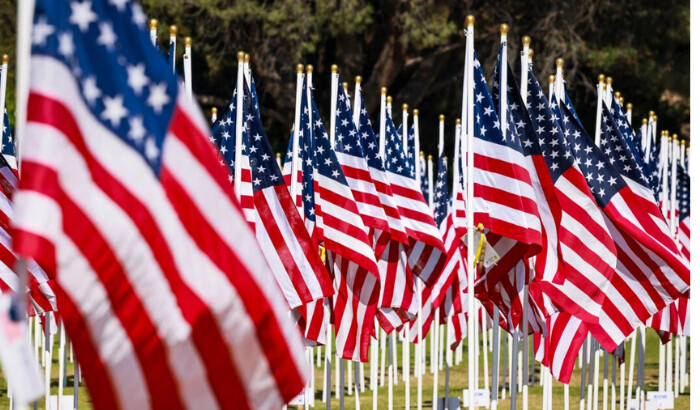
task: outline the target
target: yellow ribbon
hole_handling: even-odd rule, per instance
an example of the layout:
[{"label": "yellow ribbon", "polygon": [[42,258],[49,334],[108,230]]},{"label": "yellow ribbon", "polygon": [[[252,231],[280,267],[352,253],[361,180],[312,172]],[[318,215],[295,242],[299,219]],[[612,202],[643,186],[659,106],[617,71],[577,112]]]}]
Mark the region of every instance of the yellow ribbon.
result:
[{"label": "yellow ribbon", "polygon": [[478,246],[477,247],[476,253],[474,261],[474,267],[476,267],[481,256],[481,255],[485,241],[485,236],[483,226],[480,222],[477,227],[481,233]]}]

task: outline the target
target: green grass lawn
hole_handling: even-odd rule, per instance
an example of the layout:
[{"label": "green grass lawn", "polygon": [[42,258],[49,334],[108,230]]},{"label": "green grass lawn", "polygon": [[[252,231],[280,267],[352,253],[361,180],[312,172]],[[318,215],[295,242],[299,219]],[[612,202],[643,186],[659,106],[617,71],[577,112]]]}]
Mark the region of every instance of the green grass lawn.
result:
[{"label": "green grass lawn", "polygon": [[[657,390],[658,382],[658,356],[659,340],[655,332],[647,329],[647,352],[645,360],[645,386],[648,391]],[[466,349],[465,348],[463,362],[451,368],[449,395],[462,398],[462,389],[467,387]],[[402,347],[398,342],[398,365],[399,383],[393,387],[394,408],[403,408],[405,391],[402,376]],[[536,363],[536,380],[529,390],[529,408],[542,409],[542,388],[539,384],[539,363]],[[432,399],[433,376],[430,372],[430,364],[428,358],[427,371],[423,377],[422,402],[424,408],[430,408]],[[570,409],[578,408],[580,386],[581,368],[575,367],[570,386]],[[315,408],[324,408],[325,404],[321,402],[323,379],[323,367],[314,367],[315,393]],[[363,365],[366,385],[365,392],[360,394],[360,404],[363,409],[372,408],[372,392],[369,388],[369,363]],[[552,394],[553,409],[562,409],[564,405],[564,385],[555,381]],[[411,344],[411,360],[410,395],[412,408],[416,408],[417,392],[417,380],[413,375],[413,358],[414,346]],[[0,376],[0,410],[9,409],[9,402],[6,379]],[[58,394],[58,378],[57,341],[52,368],[51,394]],[[675,409],[690,409],[689,388],[675,400]],[[85,387],[81,385],[79,392],[79,407],[85,409],[92,408],[90,398]],[[378,408],[388,408],[388,384],[378,389]],[[68,384],[64,389],[64,395],[73,395],[73,364],[68,362],[67,368]],[[331,407],[335,409],[340,408],[340,400],[335,398],[335,370],[331,374]],[[444,370],[438,374],[438,395],[444,395]],[[602,386],[603,360],[601,356],[600,363],[600,377],[599,403],[602,410]],[[355,402],[354,397],[345,395],[345,404],[346,408],[354,408]],[[509,408],[511,398],[507,393],[506,400],[499,400],[499,408]],[[483,388],[483,368],[479,367],[479,386]],[[522,394],[517,395],[518,408],[522,408]],[[44,402],[41,398],[37,408],[44,409]],[[426,337],[428,353],[430,336]],[[483,357],[478,361],[483,365]],[[630,370],[628,362],[626,373]],[[332,357],[333,366],[336,362]],[[628,356],[630,351],[628,342]],[[489,368],[491,363],[489,358]]]}]

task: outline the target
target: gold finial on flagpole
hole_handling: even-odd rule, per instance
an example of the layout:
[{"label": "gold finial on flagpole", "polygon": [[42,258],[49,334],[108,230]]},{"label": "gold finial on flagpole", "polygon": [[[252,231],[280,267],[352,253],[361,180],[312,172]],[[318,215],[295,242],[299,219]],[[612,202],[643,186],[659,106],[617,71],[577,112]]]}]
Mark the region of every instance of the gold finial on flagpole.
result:
[{"label": "gold finial on flagpole", "polygon": [[531,38],[527,35],[526,35],[522,37],[522,42],[523,46],[525,46],[529,47],[531,43]]},{"label": "gold finial on flagpole", "polygon": [[432,161],[433,157],[430,153],[428,156],[428,161]]},{"label": "gold finial on flagpole", "polygon": [[626,109],[627,111],[631,111],[633,107],[633,104],[631,103],[627,103],[626,105]]},{"label": "gold finial on flagpole", "polygon": [[419,153],[420,157],[424,157],[424,152],[422,149]]},{"label": "gold finial on flagpole", "polygon": [[549,83],[552,84],[555,82],[555,77],[554,75],[550,75],[549,78]]},{"label": "gold finial on flagpole", "polygon": [[605,75],[603,74],[599,74],[598,77],[598,82],[600,83],[604,83],[605,79]]},{"label": "gold finial on flagpole", "polygon": [[386,97],[386,100],[387,104],[392,104],[393,100],[392,95],[391,97],[390,95]]},{"label": "gold finial on flagpole", "polygon": [[335,74],[336,73],[338,72],[338,66],[336,64],[332,64],[331,67],[331,72]]},{"label": "gold finial on flagpole", "polygon": [[649,117],[653,119],[654,115],[655,117],[655,113],[652,109],[650,112],[649,110]]},{"label": "gold finial on flagpole", "polygon": [[615,98],[619,100],[621,97],[621,93],[619,91],[615,91],[614,94]]},{"label": "gold finial on flagpole", "polygon": [[244,59],[244,63],[249,63],[250,61],[250,54],[246,53],[245,52]]},{"label": "gold finial on flagpole", "polygon": [[655,115],[653,116],[653,120],[655,123],[658,122],[658,117],[659,116]]},{"label": "gold finial on flagpole", "polygon": [[529,50],[528,57],[530,59],[532,59],[534,55],[534,51],[531,47]]},{"label": "gold finial on flagpole", "polygon": [[468,15],[465,19],[465,27],[474,26],[475,20],[474,16],[472,15]]},{"label": "gold finial on flagpole", "polygon": [[309,63],[306,67],[306,70],[307,74],[312,74],[313,72],[313,66],[310,64]]},{"label": "gold finial on flagpole", "polygon": [[439,117],[439,121],[443,121],[445,120],[445,116],[444,114],[440,114]]},{"label": "gold finial on flagpole", "polygon": [[237,58],[238,62],[243,62],[245,57],[245,53],[243,51],[239,51],[237,54]]},{"label": "gold finial on flagpole", "polygon": [[304,69],[304,65],[302,64],[297,64],[296,68],[296,72],[299,73],[303,73]]},{"label": "gold finial on flagpole", "polygon": [[409,107],[408,104],[404,103],[403,105],[402,103],[402,110],[407,111],[408,111]]},{"label": "gold finial on flagpole", "polygon": [[157,30],[158,26],[158,20],[154,18],[152,18],[149,23],[149,28],[152,30]]},{"label": "gold finial on flagpole", "polygon": [[218,111],[217,107],[212,107],[211,110],[212,115],[217,115]]},{"label": "gold finial on flagpole", "polygon": [[643,118],[642,121],[642,125],[645,126],[649,123],[648,122],[647,118]]},{"label": "gold finial on flagpole", "polygon": [[461,125],[461,119],[457,118],[455,121],[456,125]]},{"label": "gold finial on flagpole", "polygon": [[9,55],[7,54],[3,54],[2,57],[2,64],[8,64],[9,62]]},{"label": "gold finial on flagpole", "polygon": [[276,155],[276,159],[279,159],[277,160],[281,159],[281,153],[277,152]]},{"label": "gold finial on flagpole", "polygon": [[500,34],[503,35],[507,35],[509,30],[509,26],[506,24],[504,23],[500,25]]},{"label": "gold finial on flagpole", "polygon": [[342,86],[346,93],[348,90],[348,82],[342,82]]},{"label": "gold finial on flagpole", "polygon": [[612,81],[613,81],[612,77],[608,76],[607,78],[606,76],[606,85],[610,86],[612,85]]},{"label": "gold finial on flagpole", "polygon": [[672,138],[674,141],[678,139],[678,137],[676,133],[675,132],[672,136]]},{"label": "gold finial on flagpole", "polygon": [[618,100],[621,107],[624,106],[624,97],[620,96]]},{"label": "gold finial on flagpole", "polygon": [[185,41],[184,39],[185,45],[187,47],[191,47],[192,43],[192,38],[188,36],[189,37],[185,37]]},{"label": "gold finial on flagpole", "polygon": [[381,87],[380,93],[382,94],[380,95],[386,95],[387,93],[387,88],[385,87]]},{"label": "gold finial on flagpole", "polygon": [[356,84],[360,84],[362,81],[362,77],[360,76],[356,76],[355,78],[355,82]]},{"label": "gold finial on flagpole", "polygon": [[419,111],[418,109],[414,109],[413,112],[413,116],[417,116],[419,115]]},{"label": "gold finial on flagpole", "polygon": [[564,62],[563,58],[557,58],[555,63],[557,67],[562,67],[564,66]]},{"label": "gold finial on flagpole", "polygon": [[176,36],[178,33],[178,27],[175,25],[171,25],[169,28],[170,37],[171,36]]}]

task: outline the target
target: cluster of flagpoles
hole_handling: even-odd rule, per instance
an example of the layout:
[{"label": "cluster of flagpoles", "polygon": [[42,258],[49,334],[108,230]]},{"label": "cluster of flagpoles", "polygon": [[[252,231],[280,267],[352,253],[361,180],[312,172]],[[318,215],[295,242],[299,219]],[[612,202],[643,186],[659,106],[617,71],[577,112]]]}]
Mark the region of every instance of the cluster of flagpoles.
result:
[{"label": "cluster of flagpoles", "polygon": [[[579,354],[579,365],[582,371],[580,409],[598,408],[598,394],[600,355],[604,354],[603,409],[614,408],[619,394],[620,408],[630,408],[633,401],[638,409],[644,402],[644,362],[646,347],[646,328],[642,326],[630,336],[630,358],[619,367],[619,393],[616,392],[616,365],[609,366],[609,357],[590,335]],[[461,118],[456,121],[455,136],[463,142],[455,145],[455,165],[458,158],[462,159],[461,167],[466,171],[463,188],[467,196],[467,226],[474,230],[474,121],[474,77],[474,31],[474,17],[469,15],[466,20],[465,64]],[[478,355],[483,354],[483,376],[485,385],[489,382],[488,352],[491,352],[491,408],[496,409],[499,396],[498,376],[500,347],[503,341],[499,340],[498,311],[494,309],[491,332],[487,331],[486,311],[481,308],[481,348],[479,344],[477,314],[468,315],[467,347],[468,385],[467,406],[474,408],[478,382]],[[448,400],[449,368],[462,362],[462,344],[453,352],[449,347],[449,327],[434,321],[430,331],[430,352],[426,351],[421,325],[414,353],[414,374],[417,384],[417,407],[422,407],[422,377],[427,372],[426,355],[430,355],[430,371],[433,375],[433,408],[437,408],[439,382],[438,373],[445,368],[444,399]],[[393,407],[393,386],[398,383],[398,360],[397,332],[386,334],[375,324],[377,338],[371,341],[369,386],[373,396],[373,408],[377,408],[378,388],[387,385],[389,396],[389,408]],[[528,408],[528,388],[530,381],[528,310],[524,309],[521,333],[526,336],[521,341],[517,331],[508,336],[508,362],[503,357],[503,387],[500,393],[503,400],[506,391],[505,368],[508,363],[511,408],[515,408],[517,393],[522,393],[523,408]],[[673,388],[675,396],[684,391],[688,384],[686,336],[677,336],[667,345],[659,345],[659,391]],[[675,134],[670,138],[667,131],[661,131],[661,157],[664,198],[672,198],[662,203],[664,214],[674,215],[678,208],[676,201],[676,163],[685,159],[685,141],[679,142]],[[354,393],[355,405],[358,409],[360,393],[365,393],[364,367],[355,361],[354,367],[348,366],[346,384],[345,361],[336,357],[335,392],[343,408],[345,385],[350,396]],[[34,317],[29,336],[34,345],[37,361],[46,369],[46,404],[48,408],[53,339],[50,330],[43,333],[39,319]],[[314,351],[309,348],[307,359],[314,367],[324,366],[322,402],[329,408],[331,391],[331,338],[329,333],[327,346],[317,348],[314,362]],[[295,118],[300,118],[302,93],[311,94],[313,67],[300,64],[297,68]],[[405,386],[405,407],[409,408],[411,396],[410,381],[410,344],[406,325],[402,341],[402,375]],[[598,86],[598,103],[595,138],[596,144],[600,143],[602,103],[613,98],[611,91],[612,78],[599,77]],[[236,196],[240,199],[242,133],[242,110],[237,110],[234,185]],[[66,360],[73,361],[73,349],[67,348],[63,326],[59,324],[59,398],[64,386]],[[250,56],[240,51],[238,57],[237,106],[242,106],[244,78],[250,87]],[[642,142],[648,160],[650,142],[656,139],[658,117],[651,111],[649,117],[642,120]],[[530,39],[525,36],[521,56],[521,92],[524,100],[528,91],[527,68],[532,62]],[[192,40],[187,36],[183,58],[183,73],[185,89],[192,99]],[[386,112],[393,102],[382,87],[379,126],[380,153],[385,154]],[[470,251],[467,260],[468,284],[468,312],[478,312],[474,297],[475,267],[475,254]],[[296,197],[300,126],[295,120],[292,167],[290,188],[292,197]],[[550,92],[563,102],[563,60],[557,59],[555,77],[550,79]],[[415,131],[414,152],[416,179],[420,184],[420,152],[418,125],[419,111],[412,112]],[[552,375],[542,370],[540,382],[544,387],[543,409],[552,407]],[[7,77],[7,56],[3,56],[0,83],[0,112],[4,112]],[[335,65],[331,71],[331,113],[336,111],[338,69]],[[403,104],[402,113],[404,151],[407,147],[408,106]],[[499,98],[501,130],[506,133],[506,98]],[[314,398],[313,369],[304,406],[312,406]],[[444,148],[444,118],[441,114],[439,125],[439,152]],[[507,57],[504,50],[501,60],[501,83],[505,84]],[[178,31],[176,26],[170,26],[170,46],[175,49]],[[157,45],[157,22],[154,18],[150,23],[152,42]],[[78,400],[79,370],[76,364],[74,383],[75,404]],[[432,157],[428,155],[426,168],[432,193]],[[466,237],[468,250],[475,249],[475,235],[471,233]],[[330,137],[333,146],[335,138],[335,116],[331,115]],[[501,25],[501,43],[507,43],[508,25]],[[355,99],[354,120],[359,122],[359,99]],[[565,384],[565,409],[569,409],[569,387]],[[355,96],[359,92],[362,78],[355,77]],[[626,115],[631,123],[632,106],[628,103]],[[45,318],[47,330],[51,321],[50,311]],[[175,70],[175,52],[169,57]],[[422,323],[422,310],[418,309],[418,323]],[[456,165],[453,170],[455,181],[459,181]],[[216,120],[217,110],[212,108],[212,121]],[[421,307],[421,288],[416,293]],[[608,367],[612,368],[612,377],[608,378]],[[588,383],[585,373],[588,364]],[[678,222],[671,216],[672,224]]]}]

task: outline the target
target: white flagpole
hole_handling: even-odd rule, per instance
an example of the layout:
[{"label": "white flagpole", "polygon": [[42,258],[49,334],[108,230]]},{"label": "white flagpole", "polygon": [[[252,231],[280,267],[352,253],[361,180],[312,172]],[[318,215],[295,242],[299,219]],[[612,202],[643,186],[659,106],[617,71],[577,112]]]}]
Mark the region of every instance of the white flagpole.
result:
[{"label": "white flagpole", "polygon": [[[434,211],[434,194],[433,189],[434,191],[433,170],[433,159],[432,155],[428,155],[427,160],[428,187],[428,199],[430,209]],[[431,353],[431,361],[433,355]],[[431,363],[431,369],[433,364]],[[432,350],[433,345],[430,349]],[[435,320],[432,322],[435,323]]]},{"label": "white flagpole", "polygon": [[58,359],[59,365],[58,384],[57,403],[57,410],[62,410],[62,404],[61,406],[62,399],[64,386],[65,364],[64,360],[65,354],[65,337],[66,339],[65,328],[62,320],[58,325],[59,339]]},{"label": "white flagpole", "polygon": [[552,97],[554,94],[554,84],[556,79],[554,75],[550,75],[548,78],[549,82],[548,93],[548,102],[551,102],[552,98]]},{"label": "white flagpole", "polygon": [[245,52],[244,57],[243,74],[247,85],[248,85],[249,89],[252,89],[251,75],[250,62],[250,56],[247,52],[246,54]]},{"label": "white flagpole", "polygon": [[169,40],[169,44],[172,43],[173,45],[173,54],[168,58],[171,58],[170,64],[172,67],[173,73],[175,73],[175,69],[176,65],[175,66],[176,56],[176,47],[178,28],[176,25],[171,25],[169,28],[169,33],[170,35]]},{"label": "white flagpole", "polygon": [[631,342],[631,353],[629,363],[630,361],[629,376],[628,380],[627,397],[627,409],[629,409],[631,405],[632,397],[633,381],[634,367],[636,359],[637,332],[636,328],[632,335]]},{"label": "white flagpole", "polygon": [[431,368],[433,372],[433,387],[432,406],[432,410],[437,410],[438,386],[438,373],[437,362],[434,361],[437,360],[437,354],[438,346],[437,348],[438,337],[437,332],[439,325],[439,318],[440,308],[438,307],[435,312],[435,317],[433,323],[438,325],[433,328],[433,337],[431,345],[431,351],[435,353],[431,356]]},{"label": "white flagpole", "polygon": [[403,149],[405,153],[407,153],[408,145],[408,104],[404,103],[402,106],[402,137]]},{"label": "white flagpole", "polygon": [[362,76],[355,76],[355,86],[353,106],[353,121],[359,131],[360,124],[361,104],[361,88]]},{"label": "white flagpole", "polygon": [[150,20],[149,25],[150,30],[149,31],[151,41],[154,46],[157,46],[158,37],[157,34],[158,24],[158,20],[154,18]]},{"label": "white flagpole", "polygon": [[467,195],[467,227],[471,230],[468,234],[467,245],[469,250],[467,260],[468,296],[468,343],[468,385],[469,391],[467,404],[470,410],[475,410],[475,404],[474,400],[476,381],[476,353],[476,321],[474,297],[474,282],[475,276],[473,251],[475,248],[473,231],[474,227],[474,194],[473,190],[474,174],[474,143],[473,139],[474,127],[474,91],[473,87],[474,81],[474,16],[469,14],[466,18],[466,44],[464,81],[463,85],[462,120],[463,126],[461,130],[462,148],[462,168],[467,170],[464,180],[465,185],[464,189]]},{"label": "white flagpole", "polygon": [[556,72],[554,88],[554,94],[558,103],[564,102],[563,87],[563,70],[564,60],[561,58],[557,58],[555,62],[556,64]]},{"label": "white flagpole", "polygon": [[241,173],[243,126],[243,96],[244,66],[243,68],[245,52],[239,51],[237,55],[238,65],[236,92],[236,113],[235,146],[234,163],[235,161],[234,174],[234,191],[236,199],[240,201],[241,191],[240,187],[241,183]]},{"label": "white flagpole", "polygon": [[599,145],[600,141],[601,126],[602,116],[602,109],[604,89],[604,82],[605,78],[603,74],[598,75],[597,96],[596,121],[596,128],[594,132],[594,140],[596,145]]},{"label": "white flagpole", "polygon": [[303,90],[304,68],[303,64],[298,64],[296,67],[297,78],[296,87],[295,114],[293,139],[292,144],[291,172],[290,185],[290,193],[293,200],[296,204],[298,171],[299,145],[299,140],[301,136],[300,122],[302,94]]},{"label": "white flagpole", "polygon": [[[523,315],[521,321],[523,333],[522,362],[523,375],[522,384],[522,389],[523,399],[522,397],[523,408],[528,409],[529,369],[529,294],[528,285],[524,284],[523,311]],[[524,36],[522,39],[523,48],[521,56],[521,97],[524,102],[527,102],[528,88],[528,71],[532,63],[531,59],[532,55],[530,47],[531,40],[529,36]],[[530,258],[530,263],[531,269],[534,268],[534,261]]]},{"label": "white flagpole", "polygon": [[210,119],[212,123],[216,122],[218,114],[218,110],[217,107],[212,107],[211,110],[211,117]]},{"label": "white flagpole", "polygon": [[491,391],[491,395],[490,410],[496,410],[497,406],[498,394],[498,362],[500,351],[500,343],[499,341],[500,327],[498,323],[499,317],[498,309],[494,304],[493,313],[493,336],[492,343],[493,341],[492,364]]},{"label": "white flagpole", "polygon": [[[372,354],[372,359],[370,363],[370,387],[372,390],[372,409],[377,410],[378,400],[378,387],[377,368],[378,362],[377,358],[378,352],[378,342],[375,338],[371,340]],[[378,335],[380,331],[377,319],[375,318],[374,322],[375,330],[375,334]]]},{"label": "white flagpole", "polygon": [[[603,410],[608,410],[608,383],[609,359],[609,355],[607,351],[603,351],[602,353],[604,356],[604,369],[603,376],[604,374],[603,383]],[[597,408],[597,403],[596,406]]]},{"label": "white flagpole", "polygon": [[331,148],[335,150],[336,124],[337,99],[338,97],[338,83],[339,77],[338,72],[338,66],[334,63],[331,67],[331,83],[330,120],[330,138]]},{"label": "white flagpole", "polygon": [[8,54],[2,54],[2,63],[0,75],[0,116],[3,116],[2,122],[4,122],[4,115],[6,107],[6,97],[7,81],[7,77],[9,58]]},{"label": "white flagpole", "polygon": [[191,63],[192,53],[191,49],[192,41],[191,37],[186,37],[184,41],[185,43],[185,51],[183,57],[183,69],[185,86],[187,94],[190,98],[190,99],[194,99],[193,95],[192,86],[192,67]]},{"label": "white flagpole", "polygon": [[625,115],[627,118],[627,119],[631,126],[632,124],[632,114],[633,104],[631,103],[627,103],[626,106],[626,110]]},{"label": "white flagpole", "polygon": [[[421,152],[420,147],[419,122],[419,110],[414,108],[413,113],[414,135],[414,151],[413,156],[414,160],[415,178],[419,185],[420,186],[422,175],[422,171],[420,167],[420,160],[419,156]],[[419,327],[419,337],[423,338],[422,337],[422,327]],[[422,339],[419,340],[419,345],[422,345]],[[421,309],[419,309],[419,316],[421,313]],[[404,132],[406,132],[404,128]]]}]

